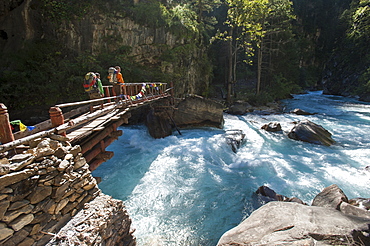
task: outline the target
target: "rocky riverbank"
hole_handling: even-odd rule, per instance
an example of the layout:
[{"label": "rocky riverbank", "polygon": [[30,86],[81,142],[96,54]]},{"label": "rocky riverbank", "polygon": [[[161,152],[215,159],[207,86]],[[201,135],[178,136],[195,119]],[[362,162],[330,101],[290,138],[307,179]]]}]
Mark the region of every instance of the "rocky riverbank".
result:
[{"label": "rocky riverbank", "polygon": [[311,206],[303,204],[296,199],[283,199],[284,196],[279,195],[272,191],[263,192],[259,192],[259,196],[267,197],[267,204],[254,211],[249,217],[236,227],[228,231],[222,236],[217,245],[219,246],[254,245],[370,245],[370,198],[359,198],[349,200],[342,190],[336,185],[331,185],[318,194],[313,201]]}]

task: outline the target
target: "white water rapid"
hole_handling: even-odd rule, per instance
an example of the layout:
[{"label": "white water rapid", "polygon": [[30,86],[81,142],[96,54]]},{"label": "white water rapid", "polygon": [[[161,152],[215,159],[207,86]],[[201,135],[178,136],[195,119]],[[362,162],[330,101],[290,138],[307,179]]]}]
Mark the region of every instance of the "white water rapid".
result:
[{"label": "white water rapid", "polygon": [[[265,115],[249,114],[242,116],[224,115],[225,121],[224,129],[203,128],[181,130],[182,136],[174,131],[172,136],[161,139],[154,139],[149,136],[145,126],[122,126],[123,135],[106,150],[115,152],[115,156],[93,172],[94,176],[103,177],[99,187],[107,194],[124,201],[132,220],[138,245],[169,245],[173,246],[192,245],[215,245],[224,232],[237,225],[254,210],[260,206],[253,198],[253,194],[260,185],[267,185],[278,193],[290,197],[295,196],[310,204],[315,196],[324,188],[332,184],[337,184],[349,198],[362,197],[370,198],[370,171],[366,171],[365,167],[370,165],[370,104],[359,102],[354,99],[324,95],[320,92],[312,92],[283,101],[286,113],[296,108],[317,114],[309,116],[300,116],[292,114]],[[293,127],[292,122],[307,119],[322,126],[333,134],[333,138],[337,143],[330,147],[301,142],[289,139],[285,133]],[[235,154],[226,143],[224,135],[226,129],[242,129],[246,135],[246,141]],[[261,126],[270,122],[280,122],[284,132],[272,133],[261,130]]]}]

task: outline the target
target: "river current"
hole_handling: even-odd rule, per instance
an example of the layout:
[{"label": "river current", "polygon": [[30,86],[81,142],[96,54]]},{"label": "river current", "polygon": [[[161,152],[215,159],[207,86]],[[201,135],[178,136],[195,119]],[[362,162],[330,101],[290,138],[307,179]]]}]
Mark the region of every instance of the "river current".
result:
[{"label": "river current", "polygon": [[[161,139],[154,139],[149,135],[145,126],[141,125],[119,127],[125,133],[106,149],[115,153],[114,157],[95,170],[92,175],[103,178],[99,186],[105,194],[124,201],[132,221],[138,245],[161,245],[165,246],[200,245],[214,246],[224,232],[236,226],[262,204],[257,203],[254,194],[259,186],[267,185],[278,193],[290,197],[297,197],[309,204],[322,189],[332,184],[337,184],[349,198],[362,197],[370,198],[370,171],[366,171],[365,167],[370,165],[370,104],[357,101],[352,98],[324,95],[319,91],[295,96],[291,99],[282,101],[285,113],[297,108],[316,114],[308,116],[301,116],[288,113],[272,115],[248,114],[241,116],[224,115],[225,122],[224,129],[204,128],[181,130],[182,136],[175,131],[172,136]],[[302,142],[289,139],[286,134],[294,126],[292,122],[307,119],[322,126],[330,132],[336,144],[329,147]],[[236,154],[225,141],[224,134],[226,129],[242,129],[246,135],[245,141]],[[284,132],[272,133],[261,130],[261,126],[270,122],[279,122]]]}]

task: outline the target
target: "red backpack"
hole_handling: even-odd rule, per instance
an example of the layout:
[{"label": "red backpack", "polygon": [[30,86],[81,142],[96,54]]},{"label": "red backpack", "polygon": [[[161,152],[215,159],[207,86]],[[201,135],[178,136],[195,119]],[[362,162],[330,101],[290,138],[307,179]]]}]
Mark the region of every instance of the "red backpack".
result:
[{"label": "red backpack", "polygon": [[83,86],[86,92],[91,92],[95,91],[97,87],[96,82],[96,77],[95,73],[91,72],[88,72],[85,76]]}]

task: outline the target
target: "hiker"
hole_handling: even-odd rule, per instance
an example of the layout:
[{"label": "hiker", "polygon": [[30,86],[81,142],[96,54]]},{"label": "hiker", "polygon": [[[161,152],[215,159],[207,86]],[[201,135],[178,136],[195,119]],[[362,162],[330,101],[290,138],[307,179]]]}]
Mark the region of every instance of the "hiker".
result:
[{"label": "hiker", "polygon": [[97,78],[97,84],[101,97],[104,97],[104,91],[100,77],[100,73],[95,73],[95,74]]},{"label": "hiker", "polygon": [[85,76],[83,86],[85,90],[89,95],[90,99],[97,99],[102,97],[103,95],[102,93],[101,95],[100,89],[98,83],[99,83],[98,81],[100,81],[100,86],[102,87],[100,79],[98,80],[96,74],[92,72],[88,72]]},{"label": "hiker", "polygon": [[123,77],[121,73],[121,68],[118,66],[114,67],[110,67],[108,70],[109,75],[108,76],[109,81],[113,84],[113,91],[116,96],[119,96],[123,94],[125,95],[126,93],[126,89],[124,86],[124,81]]}]

